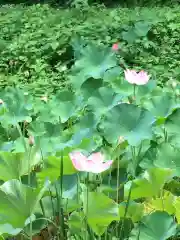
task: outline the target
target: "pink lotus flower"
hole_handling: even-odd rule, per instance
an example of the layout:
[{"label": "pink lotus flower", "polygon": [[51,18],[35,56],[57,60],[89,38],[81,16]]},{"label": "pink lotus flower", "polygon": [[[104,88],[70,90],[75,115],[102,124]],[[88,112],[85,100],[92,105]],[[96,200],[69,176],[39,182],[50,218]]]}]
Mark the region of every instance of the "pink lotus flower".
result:
[{"label": "pink lotus flower", "polygon": [[72,152],[71,154],[70,152],[70,157],[75,168],[79,171],[81,171],[95,173],[97,174],[107,170],[108,169],[109,169],[113,161],[111,160],[104,162],[104,155],[103,155],[99,152],[91,154],[89,157],[87,157],[80,152]]},{"label": "pink lotus flower", "polygon": [[112,45],[112,49],[115,51],[116,51],[120,48],[119,47],[118,43],[116,43]]},{"label": "pink lotus flower", "polygon": [[150,76],[146,73],[148,72],[142,71],[139,72],[139,73],[134,70],[130,70],[128,69],[124,71],[125,75],[125,78],[129,83],[139,85],[144,85],[148,83]]}]

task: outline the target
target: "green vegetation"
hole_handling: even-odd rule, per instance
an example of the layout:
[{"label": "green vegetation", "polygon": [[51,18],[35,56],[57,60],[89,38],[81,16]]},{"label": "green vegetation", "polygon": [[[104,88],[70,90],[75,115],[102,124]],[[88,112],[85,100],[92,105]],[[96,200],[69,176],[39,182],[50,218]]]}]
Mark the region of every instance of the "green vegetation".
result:
[{"label": "green vegetation", "polygon": [[180,7],[177,5],[172,8],[168,7],[144,8],[137,7],[133,9],[119,8],[108,9],[102,6],[90,7],[84,4],[80,9],[56,9],[47,5],[36,5],[28,6],[3,6],[0,11],[0,152],[0,239],[15,237],[16,240],[96,240],[180,240],[180,124],[180,60],[179,56],[180,16]]},{"label": "green vegetation", "polygon": [[151,73],[158,79],[159,83],[164,82],[171,78],[175,79],[179,78],[180,73],[179,46],[180,24],[180,8],[178,5],[173,8],[144,8],[128,9],[124,8],[108,9],[101,7],[89,7],[82,10],[75,9],[59,10],[52,8],[47,5],[34,5],[29,7],[17,6],[15,7],[5,6],[1,8],[0,35],[0,49],[1,53],[0,64],[0,86],[18,85],[26,87],[36,94],[41,94],[47,91],[53,92],[68,83],[68,75],[69,69],[74,61],[74,56],[72,46],[72,40],[76,38],[77,43],[77,35],[89,43],[94,43],[98,45],[104,44],[110,46],[115,42],[119,41],[122,52],[117,56],[129,66],[145,69]]},{"label": "green vegetation", "polygon": [[[140,78],[133,78],[138,85],[130,84],[131,76],[124,78],[123,70],[119,65],[115,52],[109,47],[98,47],[92,44],[82,48],[78,44],[75,53],[77,57],[70,73],[71,90],[63,89],[49,98],[40,99],[31,94],[15,88],[7,88],[1,92],[0,117],[1,126],[0,145],[0,233],[2,237],[15,236],[32,239],[48,226],[48,234],[54,235],[60,239],[106,240],[121,239],[157,240],[178,239],[180,218],[179,213],[180,198],[179,193],[179,184],[180,171],[179,167],[180,137],[179,125],[180,113],[179,84],[174,80],[171,87],[160,88],[154,79],[149,79],[145,73],[141,72]],[[113,160],[111,168],[104,168],[100,161],[99,152],[103,153],[104,158]],[[94,152],[99,153],[93,157],[94,161],[86,160],[85,156],[90,156]],[[138,81],[143,79],[140,86]],[[53,234],[51,231],[53,223]]]}]

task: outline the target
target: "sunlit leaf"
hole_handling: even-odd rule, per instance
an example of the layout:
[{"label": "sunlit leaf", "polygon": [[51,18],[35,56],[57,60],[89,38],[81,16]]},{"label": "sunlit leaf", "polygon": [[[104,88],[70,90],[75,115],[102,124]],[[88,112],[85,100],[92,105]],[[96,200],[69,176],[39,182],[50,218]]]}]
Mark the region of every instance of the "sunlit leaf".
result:
[{"label": "sunlit leaf", "polygon": [[90,226],[96,234],[101,235],[103,234],[110,223],[115,220],[119,220],[119,207],[117,203],[116,203],[111,199],[102,193],[94,192],[89,192],[87,197],[87,192],[84,192],[83,197],[84,212],[87,216],[88,222]]},{"label": "sunlit leaf", "polygon": [[175,200],[175,198],[171,193],[166,191],[162,191],[161,197],[160,198],[158,197],[149,201],[148,200],[148,205],[150,205],[152,209],[162,211],[166,211],[169,215],[170,213],[170,215],[175,213],[175,209],[173,205]]},{"label": "sunlit leaf", "polygon": [[[128,182],[125,186],[125,197],[127,198],[129,194],[130,188],[131,187],[131,196],[130,194],[131,200],[147,197],[152,197],[157,195],[160,191],[166,182],[172,177],[172,173],[171,169],[152,168],[146,171],[145,172],[142,177],[143,178],[136,178],[135,180]],[[131,183],[132,184],[132,188],[131,185]]]},{"label": "sunlit leaf", "polygon": [[35,189],[21,184],[19,180],[11,180],[4,183],[4,184],[0,186],[0,224],[6,224],[6,223],[10,224],[15,228],[19,228],[24,227],[25,222],[34,212],[35,208],[42,197],[48,185],[47,184],[41,189]]},{"label": "sunlit leaf", "polygon": [[175,215],[177,219],[179,225],[180,223],[180,197],[176,197],[175,201],[173,202],[173,206],[175,209]]},{"label": "sunlit leaf", "polygon": [[[140,221],[143,216],[144,208],[144,207],[141,203],[137,203],[132,201],[130,203],[129,201],[128,210],[126,216],[126,218],[130,218],[133,222],[136,222]],[[125,213],[126,205],[128,203],[123,202],[119,205],[119,209],[120,217],[122,217],[123,218]]]},{"label": "sunlit leaf", "polygon": [[1,152],[0,155],[0,179],[6,181],[12,179],[18,179],[22,176],[26,174],[28,174],[28,172],[32,170],[32,168],[41,162],[41,157],[38,153],[34,154],[33,152],[28,156],[24,153],[17,153]]}]

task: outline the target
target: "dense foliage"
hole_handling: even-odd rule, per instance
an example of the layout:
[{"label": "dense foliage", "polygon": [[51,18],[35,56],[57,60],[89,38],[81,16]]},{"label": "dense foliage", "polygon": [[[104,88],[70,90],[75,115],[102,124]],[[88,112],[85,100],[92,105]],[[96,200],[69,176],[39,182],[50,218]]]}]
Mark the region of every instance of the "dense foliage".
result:
[{"label": "dense foliage", "polygon": [[[129,9],[125,8],[107,9],[103,7],[89,7],[86,1],[73,1],[75,9],[56,9],[48,5],[16,6],[3,6],[0,11],[0,124],[0,238],[16,236],[17,239],[36,239],[91,240],[155,240],[178,239],[180,235],[180,166],[179,162],[180,144],[180,87],[179,83],[180,77],[179,39],[180,31],[180,9],[178,5],[173,8],[142,8]],[[123,71],[128,68],[134,68],[138,72],[127,70]]]},{"label": "dense foliage", "polygon": [[[179,0],[135,0],[91,0],[38,0],[38,3],[46,3],[50,4],[54,6],[81,6],[79,7],[95,4],[104,4],[107,6],[117,6],[117,5],[129,7],[138,6],[149,6],[166,5],[170,6],[169,5],[173,6],[175,4],[179,3]],[[36,4],[37,2],[37,0],[1,0],[1,3],[4,4],[29,4],[27,5]]]},{"label": "dense foliage", "polygon": [[159,83],[165,82],[171,78],[178,79],[180,75],[179,45],[180,25],[180,8],[178,5],[173,8],[142,8],[128,9],[124,8],[110,9],[106,9],[102,7],[85,7],[82,9],[60,10],[44,5],[37,4],[30,7],[16,6],[17,7],[5,6],[1,8],[0,35],[0,86],[19,85],[23,85],[37,94],[47,92],[53,92],[63,86],[68,84],[68,70],[74,62],[74,55],[73,50],[81,41],[81,45],[88,43],[94,43],[98,46],[103,44],[111,46],[113,42],[119,42],[119,48],[123,50],[118,52],[117,56],[123,64],[130,66],[134,66],[145,69],[152,73],[158,79]]},{"label": "dense foliage", "polygon": [[[140,74],[141,85],[136,85],[130,84],[132,77],[125,79],[123,70],[119,65],[115,51],[110,47],[99,47],[95,44],[85,46],[77,44],[75,52],[76,59],[69,73],[69,80],[72,86],[72,91],[66,89],[59,91],[49,98],[45,96],[41,99],[16,88],[7,88],[1,91],[0,110],[0,181],[0,233],[2,237],[18,235],[31,239],[37,234],[45,232],[52,238],[53,234],[60,239],[74,240],[78,239],[89,240],[102,239],[106,240],[123,239],[155,240],[178,239],[180,218],[179,212],[180,200],[179,183],[180,171],[179,167],[180,137],[179,121],[180,115],[179,84],[174,80],[168,88],[158,87],[154,78],[143,80],[144,72]],[[102,173],[82,172],[75,169],[71,161],[71,155],[74,150],[87,155],[97,152],[102,152],[106,159],[114,160],[111,168]],[[137,84],[139,80],[135,79]]]}]

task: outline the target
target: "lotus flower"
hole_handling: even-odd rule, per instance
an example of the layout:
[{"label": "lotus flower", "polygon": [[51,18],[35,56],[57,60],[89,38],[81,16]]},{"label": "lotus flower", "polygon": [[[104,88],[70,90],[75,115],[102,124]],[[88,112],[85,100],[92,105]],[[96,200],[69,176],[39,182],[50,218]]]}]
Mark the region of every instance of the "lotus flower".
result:
[{"label": "lotus flower", "polygon": [[118,43],[116,43],[112,45],[112,49],[115,51],[116,51],[120,48],[119,47]]},{"label": "lotus flower", "polygon": [[125,75],[125,78],[129,83],[139,85],[144,85],[148,83],[150,76],[146,73],[148,72],[142,71],[139,72],[139,73],[134,70],[130,70],[128,69],[124,71]]},{"label": "lotus flower", "polygon": [[109,161],[104,162],[104,155],[103,155],[99,152],[91,154],[89,157],[87,157],[80,152],[72,152],[71,154],[70,152],[70,157],[75,168],[79,171],[89,172],[98,174],[110,168],[111,165],[113,161],[111,160],[107,160]]}]

